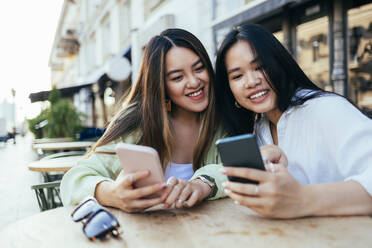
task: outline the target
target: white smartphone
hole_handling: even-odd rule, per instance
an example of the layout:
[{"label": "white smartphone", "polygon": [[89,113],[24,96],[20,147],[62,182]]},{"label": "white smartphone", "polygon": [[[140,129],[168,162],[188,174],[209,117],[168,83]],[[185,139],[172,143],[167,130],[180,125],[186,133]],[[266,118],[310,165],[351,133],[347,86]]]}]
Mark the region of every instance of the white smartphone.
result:
[{"label": "white smartphone", "polygon": [[[124,173],[127,174],[134,173],[140,170],[149,170],[151,175],[134,183],[135,188],[147,186],[152,185],[158,183],[165,182],[164,175],[160,160],[157,151],[151,147],[124,143],[118,143],[116,146],[116,152],[122,165]],[[160,191],[159,194],[152,195],[151,197],[158,196],[160,195]]]}]

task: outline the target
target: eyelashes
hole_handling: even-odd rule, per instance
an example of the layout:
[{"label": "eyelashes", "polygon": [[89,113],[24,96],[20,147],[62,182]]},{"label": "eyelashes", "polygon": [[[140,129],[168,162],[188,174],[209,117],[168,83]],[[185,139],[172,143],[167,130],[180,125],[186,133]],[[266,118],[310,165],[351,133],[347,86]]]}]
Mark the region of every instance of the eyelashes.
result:
[{"label": "eyelashes", "polygon": [[200,66],[194,70],[198,72],[203,70],[206,68],[204,67],[206,66],[202,65]]},{"label": "eyelashes", "polygon": [[239,75],[235,75],[230,78],[233,80],[238,79],[242,77],[242,76],[240,73]]},{"label": "eyelashes", "polygon": [[[182,75],[178,75],[180,76],[176,76],[172,78],[169,79],[172,81],[180,81],[185,77]],[[198,72],[203,72],[205,68],[205,67],[202,63],[202,65],[194,69],[195,72],[200,73]]]}]

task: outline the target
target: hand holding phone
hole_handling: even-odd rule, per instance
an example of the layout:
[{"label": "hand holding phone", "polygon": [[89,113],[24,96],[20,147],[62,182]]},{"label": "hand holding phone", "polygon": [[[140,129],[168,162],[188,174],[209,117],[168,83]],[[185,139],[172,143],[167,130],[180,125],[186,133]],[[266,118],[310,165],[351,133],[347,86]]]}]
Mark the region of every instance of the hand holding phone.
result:
[{"label": "hand holding phone", "polygon": [[[124,174],[129,174],[134,173],[138,171],[145,170],[149,170],[150,174],[148,177],[141,179],[134,183],[134,188],[143,187],[160,183],[165,182],[163,171],[157,151],[151,147],[131,144],[123,143],[118,143],[116,147],[116,152],[123,167]],[[152,197],[158,196],[162,193],[160,191],[159,193],[151,196]]]},{"label": "hand holding phone", "polygon": [[[264,163],[258,146],[254,135],[250,134],[245,134],[243,135],[235,136],[217,140],[216,145],[219,153],[221,157],[222,162],[224,166],[255,168],[253,169],[265,170]],[[259,182],[243,178],[235,177],[228,177],[230,181],[238,182],[243,183],[251,183],[256,184]]]}]

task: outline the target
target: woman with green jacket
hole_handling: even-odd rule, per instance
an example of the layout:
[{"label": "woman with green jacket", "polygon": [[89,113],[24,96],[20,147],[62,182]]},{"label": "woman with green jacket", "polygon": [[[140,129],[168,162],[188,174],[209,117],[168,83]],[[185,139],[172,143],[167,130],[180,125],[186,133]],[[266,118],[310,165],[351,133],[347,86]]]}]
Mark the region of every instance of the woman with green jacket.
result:
[{"label": "woman with green jacket", "polygon": [[[151,39],[145,49],[142,63],[137,79],[119,112],[113,118],[104,134],[97,142],[85,159],[81,160],[77,165],[66,173],[61,182],[61,194],[64,205],[77,204],[88,196],[93,196],[103,205],[118,208],[128,212],[137,212],[161,203],[166,207],[190,207],[206,198],[213,199],[221,197],[221,190],[217,190],[217,185],[221,184],[225,177],[212,178],[195,171],[207,164],[211,164],[205,173],[218,167],[219,159],[214,144],[217,138],[224,136],[215,120],[214,77],[212,66],[206,51],[200,41],[193,35],[185,30],[177,29],[169,29]],[[126,174],[123,170],[114,149],[116,142],[122,142],[152,146],[159,154],[167,182],[139,188],[134,188],[133,183],[150,175],[148,171],[140,171],[133,174]],[[162,193],[160,197],[148,199],[144,198],[158,191]]]}]

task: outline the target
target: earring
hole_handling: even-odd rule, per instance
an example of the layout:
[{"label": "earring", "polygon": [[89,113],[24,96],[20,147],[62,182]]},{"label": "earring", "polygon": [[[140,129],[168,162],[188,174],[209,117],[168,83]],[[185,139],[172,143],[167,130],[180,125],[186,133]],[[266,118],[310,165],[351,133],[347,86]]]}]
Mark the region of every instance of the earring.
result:
[{"label": "earring", "polygon": [[241,108],[241,107],[237,101],[235,101],[235,104],[236,108]]},{"label": "earring", "polygon": [[167,99],[166,102],[166,109],[169,113],[171,110],[171,103],[170,99]]}]

